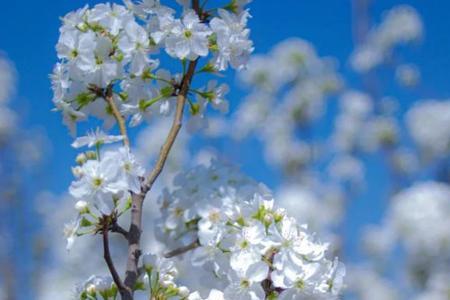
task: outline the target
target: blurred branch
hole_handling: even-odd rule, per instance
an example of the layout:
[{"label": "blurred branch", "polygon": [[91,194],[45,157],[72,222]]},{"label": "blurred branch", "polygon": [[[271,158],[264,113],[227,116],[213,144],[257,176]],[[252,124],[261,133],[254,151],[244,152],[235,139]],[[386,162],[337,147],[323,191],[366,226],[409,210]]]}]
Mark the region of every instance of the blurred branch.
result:
[{"label": "blurred branch", "polygon": [[181,247],[166,253],[164,255],[165,258],[170,258],[181,255],[185,253],[195,249],[199,247],[200,245],[198,238],[197,240],[186,246]]},{"label": "blurred branch", "polygon": [[353,34],[353,40],[355,45],[358,45],[364,42],[366,38],[370,28],[370,19],[369,8],[371,0],[352,0],[352,12],[353,24],[352,28]]}]

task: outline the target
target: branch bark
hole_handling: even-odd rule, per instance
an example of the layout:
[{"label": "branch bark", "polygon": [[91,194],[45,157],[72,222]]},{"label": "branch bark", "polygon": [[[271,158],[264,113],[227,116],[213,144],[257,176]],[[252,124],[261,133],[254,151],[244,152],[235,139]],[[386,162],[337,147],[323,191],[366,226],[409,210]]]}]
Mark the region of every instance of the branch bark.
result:
[{"label": "branch bark", "polygon": [[[131,222],[128,234],[128,255],[126,275],[125,280],[125,284],[129,289],[133,289],[138,277],[138,262],[141,255],[140,244],[140,239],[142,228],[142,213],[143,203],[146,195],[151,189],[154,183],[161,173],[163,169],[171,149],[182,125],[182,121],[187,94],[189,90],[190,84],[195,73],[197,60],[189,62],[188,70],[183,78],[180,90],[177,99],[176,110],[173,122],[170,130],[165,142],[162,147],[157,161],[154,168],[150,174],[146,182],[144,182],[140,194],[132,194]],[[133,292],[130,295],[123,296],[123,300],[133,300]]]},{"label": "branch bark", "polygon": [[[195,73],[198,60],[190,61],[186,74],[183,76],[177,98],[176,109],[174,119],[168,135],[162,147],[155,166],[148,177],[141,185],[141,192],[137,194],[132,193],[131,221],[130,228],[128,232],[128,254],[125,279],[124,283],[127,288],[127,292],[122,295],[122,300],[134,300],[134,288],[138,278],[139,274],[138,262],[141,255],[140,240],[142,229],[142,212],[144,200],[147,194],[151,189],[154,183],[161,173],[165,165],[166,161],[182,125],[184,110],[191,82]],[[200,16],[200,11],[199,0],[192,0],[192,7]]]},{"label": "branch bark", "polygon": [[173,250],[164,254],[165,259],[166,258],[170,258],[181,255],[195,249],[200,246],[199,242],[200,241],[196,240],[190,244]]},{"label": "branch bark", "polygon": [[186,73],[181,83],[181,87],[177,98],[176,111],[172,125],[168,135],[162,147],[155,166],[145,182],[142,185],[140,194],[132,194],[131,221],[130,228],[128,232],[128,254],[126,274],[124,283],[127,288],[132,291],[121,298],[124,300],[133,300],[133,292],[132,290],[135,285],[139,275],[138,266],[139,259],[141,255],[140,244],[140,240],[142,229],[142,210],[145,197],[152,187],[154,183],[161,173],[174,143],[182,125],[183,115],[189,89],[197,64],[197,60],[190,62]]},{"label": "branch bark", "polygon": [[115,221],[114,220],[110,227],[111,232],[118,233],[122,235],[126,240],[128,240],[128,236],[129,234],[127,230],[126,230],[122,227]]},{"label": "branch bark", "polygon": [[105,218],[104,222],[102,235],[103,233],[103,239],[104,259],[105,261],[111,274],[114,281],[121,295],[123,295],[127,292],[127,288],[122,281],[114,265],[114,263],[111,256],[109,246],[109,239],[108,235],[109,229],[109,223]]},{"label": "branch bark", "polygon": [[187,99],[187,95],[193,76],[194,76],[197,63],[197,60],[190,62],[186,73],[181,83],[181,87],[179,93],[177,97],[177,102],[175,116],[171,128],[164,144],[161,149],[158,159],[144,186],[144,191],[146,192],[150,190],[162,171],[171,149],[181,128],[185,104]]},{"label": "branch bark", "polygon": [[123,143],[125,146],[129,147],[129,138],[127,133],[127,129],[124,117],[122,115],[118,109],[116,103],[114,102],[113,95],[112,87],[108,87],[106,91],[105,99],[106,101],[109,105],[112,113],[117,122],[119,127],[120,133],[124,138]]}]

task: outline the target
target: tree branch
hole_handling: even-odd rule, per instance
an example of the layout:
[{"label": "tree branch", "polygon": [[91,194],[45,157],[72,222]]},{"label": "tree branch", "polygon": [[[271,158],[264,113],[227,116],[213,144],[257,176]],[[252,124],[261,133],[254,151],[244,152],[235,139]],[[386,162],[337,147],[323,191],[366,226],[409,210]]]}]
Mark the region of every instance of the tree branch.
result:
[{"label": "tree branch", "polygon": [[128,240],[128,236],[129,234],[127,230],[126,230],[122,227],[116,222],[113,222],[110,227],[111,232],[117,233],[121,234],[124,238]]},{"label": "tree branch", "polygon": [[197,64],[197,60],[190,62],[186,73],[182,81],[180,91],[177,97],[177,101],[176,110],[173,122],[171,128],[164,144],[161,149],[158,159],[144,186],[144,190],[145,192],[149,191],[152,187],[154,183],[159,176],[163,169],[166,161],[177,136],[182,125],[182,121],[187,94],[193,77],[195,73],[195,69]]},{"label": "tree branch", "polygon": [[[170,131],[162,147],[155,166],[146,180],[142,184],[140,194],[132,194],[131,221],[130,228],[128,232],[128,255],[125,279],[124,283],[127,288],[127,293],[122,295],[122,300],[134,300],[134,294],[133,289],[137,281],[139,274],[138,262],[141,255],[140,240],[142,229],[142,210],[145,197],[162,171],[172,147],[181,128],[185,105],[191,82],[195,73],[198,59],[189,63],[188,69],[182,80],[178,94],[175,115]],[[192,0],[192,7],[197,9],[197,13],[199,13],[199,0]]]},{"label": "tree branch", "polygon": [[[190,84],[195,73],[197,60],[189,62],[188,70],[183,78],[177,100],[175,116],[170,130],[165,142],[162,147],[157,161],[154,168],[150,174],[146,182],[143,183],[140,194],[132,194],[131,221],[130,228],[128,232],[128,254],[126,274],[124,283],[128,288],[133,289],[139,275],[138,262],[141,255],[140,244],[140,238],[142,230],[142,213],[143,203],[146,195],[151,189],[154,183],[161,173],[173,145],[180,130],[186,101],[186,97],[189,90]],[[132,292],[127,297],[123,297],[123,300],[132,300],[133,296]]]},{"label": "tree branch", "polygon": [[105,99],[108,104],[109,104],[112,113],[117,122],[119,127],[120,133],[124,138],[123,143],[125,146],[129,147],[129,138],[127,133],[127,129],[124,117],[122,115],[118,109],[116,103],[114,102],[113,95],[112,87],[108,87],[105,94]]},{"label": "tree branch", "polygon": [[109,230],[109,222],[105,219],[104,218],[103,231],[103,240],[104,258],[109,270],[116,285],[121,295],[127,292],[127,288],[123,283],[115,267],[110,253],[109,244],[108,232]]},{"label": "tree branch", "polygon": [[164,255],[165,258],[170,258],[181,255],[185,253],[195,249],[200,246],[198,239],[186,246],[181,247],[166,253]]}]

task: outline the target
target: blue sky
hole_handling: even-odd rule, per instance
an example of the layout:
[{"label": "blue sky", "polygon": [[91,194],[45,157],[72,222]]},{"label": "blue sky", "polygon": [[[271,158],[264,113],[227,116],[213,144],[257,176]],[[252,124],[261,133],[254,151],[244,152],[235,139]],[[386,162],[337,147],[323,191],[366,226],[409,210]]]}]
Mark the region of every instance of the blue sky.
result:
[{"label": "blue sky", "polygon": [[[57,41],[60,22],[59,17],[87,3],[92,5],[101,1],[73,0],[43,0],[37,1],[23,0],[21,1],[3,1],[0,11],[0,47],[15,64],[19,74],[18,93],[14,100],[14,107],[21,112],[26,127],[37,126],[47,130],[52,146],[49,151],[50,159],[47,163],[48,167],[42,188],[60,193],[67,189],[72,177],[69,170],[76,152],[69,147],[72,140],[62,123],[60,115],[51,111],[52,107],[52,94],[48,77],[56,60],[55,45]],[[340,70],[348,80],[347,85],[358,87],[359,81],[346,64],[346,60],[352,49],[351,22],[351,2],[347,0],[301,0],[271,1],[255,0],[250,7],[253,17],[250,24],[257,53],[266,52],[276,43],[286,38],[294,36],[303,38],[313,43],[320,55],[336,57],[341,63]],[[379,20],[382,11],[398,4],[409,4],[416,8],[423,16],[426,32],[424,42],[411,50],[402,52],[402,60],[406,62],[415,62],[422,71],[423,85],[413,93],[397,91],[392,84],[392,76],[383,77],[382,83],[390,89],[390,93],[398,96],[403,108],[409,105],[417,98],[445,98],[450,96],[449,80],[450,60],[450,35],[447,31],[450,27],[450,2],[417,0],[411,1],[375,0],[373,5],[371,14],[374,20]],[[378,219],[383,205],[379,200],[380,191],[369,191],[367,196],[350,205],[350,213],[354,218],[347,226],[350,255],[355,254],[357,226],[364,222],[373,222]],[[258,179],[266,181],[273,186],[277,181],[273,173],[260,163],[260,157],[251,155],[254,149],[250,149],[243,154],[241,163],[246,171]],[[386,179],[377,167],[377,158],[368,163],[371,168],[369,180],[377,186],[387,185]],[[238,88],[231,93],[229,98],[234,107],[244,93]],[[235,81],[230,77],[229,81],[232,85]]]}]

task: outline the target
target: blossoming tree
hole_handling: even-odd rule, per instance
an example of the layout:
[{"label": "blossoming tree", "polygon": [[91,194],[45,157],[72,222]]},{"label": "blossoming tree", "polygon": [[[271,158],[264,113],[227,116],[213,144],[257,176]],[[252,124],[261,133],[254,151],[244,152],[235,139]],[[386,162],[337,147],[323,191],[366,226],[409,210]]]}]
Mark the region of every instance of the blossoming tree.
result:
[{"label": "blossoming tree", "polygon": [[[77,123],[86,120],[93,126],[101,120],[106,131],[92,128],[85,136],[77,136],[72,144],[76,149],[86,148],[77,157],[73,172],[75,179],[68,190],[75,200],[76,218],[64,227],[69,251],[78,238],[88,239],[100,234],[107,276],[92,276],[77,287],[76,299],[191,299],[338,299],[346,269],[328,250],[331,245],[321,242],[302,220],[296,220],[284,209],[275,205],[270,191],[225,163],[213,161],[209,167],[199,166],[187,171],[180,171],[170,186],[157,198],[162,217],[156,223],[156,237],[166,246],[161,251],[150,253],[140,245],[143,232],[144,205],[156,205],[153,187],[164,168],[185,118],[192,130],[205,124],[208,106],[224,112],[229,108],[224,97],[229,87],[212,80],[204,87],[198,87],[196,76],[216,76],[229,67],[238,70],[245,68],[253,47],[247,23],[249,12],[245,7],[249,1],[233,0],[223,5],[196,0],[178,2],[180,6],[171,8],[153,0],[139,2],[124,1],[124,5],[106,3],[80,9],[64,16],[57,47],[58,61],[51,76],[55,106],[73,135],[77,134]],[[159,117],[172,118],[172,124],[152,168],[147,171],[134,156],[131,128]],[[196,276],[196,274],[178,274],[177,265],[184,261],[195,267],[201,267],[210,278],[202,283],[204,291],[196,291],[182,284],[183,276]],[[127,249],[125,253],[126,267],[122,270],[114,261],[110,241],[112,235],[120,236]],[[163,69],[163,51],[175,62]],[[115,127],[120,132],[113,134]]]}]

